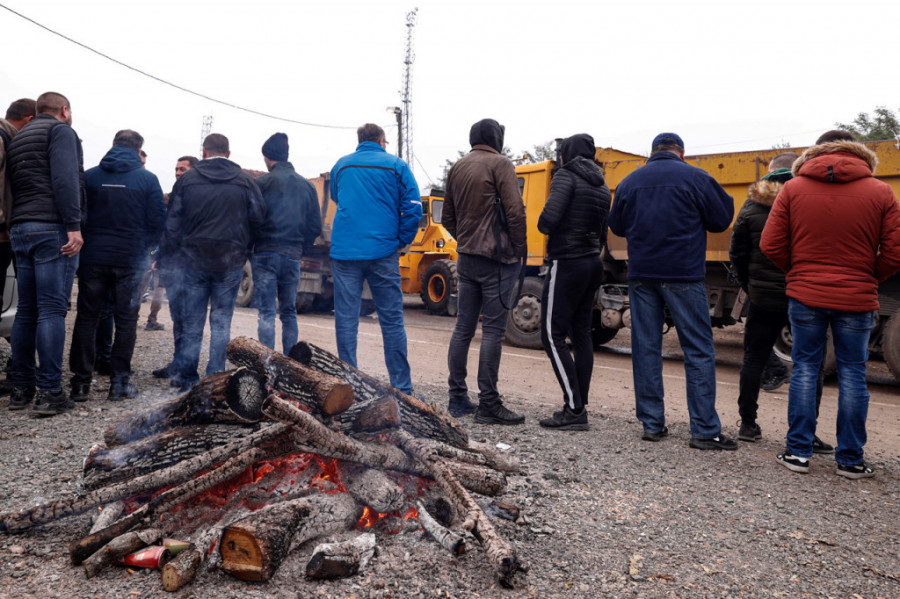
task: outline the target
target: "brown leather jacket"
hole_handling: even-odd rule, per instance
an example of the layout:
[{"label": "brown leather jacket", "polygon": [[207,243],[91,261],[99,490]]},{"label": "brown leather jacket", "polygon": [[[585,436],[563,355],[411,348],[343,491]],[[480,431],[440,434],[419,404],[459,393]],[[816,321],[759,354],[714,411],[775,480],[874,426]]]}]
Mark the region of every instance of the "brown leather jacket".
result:
[{"label": "brown leather jacket", "polygon": [[442,219],[442,223],[458,243],[457,252],[496,259],[496,215],[495,200],[499,195],[510,230],[501,233],[502,262],[511,264],[527,254],[525,210],[514,168],[510,160],[488,145],[479,144],[473,146],[471,151],[451,168],[448,174]]}]

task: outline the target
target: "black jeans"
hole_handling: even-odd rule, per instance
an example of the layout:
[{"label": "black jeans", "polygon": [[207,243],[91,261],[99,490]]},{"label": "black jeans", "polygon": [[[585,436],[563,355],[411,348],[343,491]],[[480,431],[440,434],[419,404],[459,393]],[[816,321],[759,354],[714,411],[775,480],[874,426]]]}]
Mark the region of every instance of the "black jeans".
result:
[{"label": "black jeans", "polygon": [[[774,311],[763,309],[751,301],[745,326],[744,353],[740,376],[738,406],[741,420],[748,423],[755,423],[757,418],[759,392],[762,374],[770,355],[773,346],[781,331],[788,323],[788,311]],[[824,380],[824,370],[820,368],[817,385],[816,400],[816,412],[818,415]]]},{"label": "black jeans", "polygon": [[[587,403],[593,367],[593,346],[591,336],[591,320],[595,296],[603,278],[603,265],[599,254],[577,258],[553,260],[545,280],[542,294],[541,335],[542,342],[563,392],[564,401],[571,411],[580,412]],[[567,337],[573,342],[571,354],[566,341]]]},{"label": "black jeans", "polygon": [[70,355],[70,369],[73,373],[72,382],[82,384],[91,383],[95,357],[95,342],[99,318],[112,293],[114,307],[115,335],[112,349],[111,364],[113,380],[126,382],[131,372],[131,361],[134,349],[138,316],[140,305],[139,288],[143,269],[90,265],[79,268],[79,289],[76,318]]}]

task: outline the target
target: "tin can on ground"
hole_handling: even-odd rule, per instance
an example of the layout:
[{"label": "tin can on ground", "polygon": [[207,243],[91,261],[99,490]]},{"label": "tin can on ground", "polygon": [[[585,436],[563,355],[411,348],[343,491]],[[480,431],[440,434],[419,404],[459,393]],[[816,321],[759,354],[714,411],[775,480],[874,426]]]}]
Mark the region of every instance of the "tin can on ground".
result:
[{"label": "tin can on ground", "polygon": [[148,546],[148,547],[128,555],[121,559],[118,563],[123,565],[159,570],[172,558],[171,554],[167,548],[163,546]]}]

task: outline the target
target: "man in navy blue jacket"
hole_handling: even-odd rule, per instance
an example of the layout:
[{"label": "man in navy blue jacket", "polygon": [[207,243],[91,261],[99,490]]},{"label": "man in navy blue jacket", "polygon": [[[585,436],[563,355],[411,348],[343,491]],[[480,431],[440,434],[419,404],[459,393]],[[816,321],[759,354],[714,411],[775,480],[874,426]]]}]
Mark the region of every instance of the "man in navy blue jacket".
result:
[{"label": "man in navy blue jacket", "polygon": [[661,344],[666,307],[674,321],[685,358],[686,387],[691,433],[690,446],[697,449],[732,450],[737,448],[736,442],[723,435],[716,407],[715,356],[705,283],[706,233],[726,231],[732,220],[734,211],[733,200],[709,174],[684,162],[684,143],[675,133],[663,133],[655,137],[647,164],[626,177],[617,187],[609,219],[609,229],[628,241],[629,302],[631,307],[632,353],[637,418],[643,423],[643,440],[658,441],[668,435],[665,418]]},{"label": "man in navy blue jacket", "polygon": [[399,251],[414,239],[422,213],[420,192],[410,169],[403,160],[386,152],[384,130],[376,124],[365,124],[357,130],[359,144],[355,152],[339,159],[330,175],[331,197],[337,205],[330,250],[334,280],[335,328],[339,357],[355,367],[359,314],[364,280],[369,284],[381,326],[386,364],[392,386],[406,393],[411,393],[412,389],[404,323],[399,268]]},{"label": "man in navy blue jacket", "polygon": [[162,190],[156,176],[144,169],[140,154],[144,138],[132,129],[116,132],[112,147],[97,166],[87,171],[85,177],[87,192],[86,217],[83,229],[84,244],[79,269],[77,312],[70,355],[70,368],[73,374],[71,399],[85,402],[89,397],[95,358],[95,341],[99,317],[108,299],[112,297],[115,331],[111,355],[111,378],[108,399],[114,401],[134,397],[138,390],[130,383],[131,367],[140,303],[140,285],[148,251],[157,244],[162,231],[165,214]]}]

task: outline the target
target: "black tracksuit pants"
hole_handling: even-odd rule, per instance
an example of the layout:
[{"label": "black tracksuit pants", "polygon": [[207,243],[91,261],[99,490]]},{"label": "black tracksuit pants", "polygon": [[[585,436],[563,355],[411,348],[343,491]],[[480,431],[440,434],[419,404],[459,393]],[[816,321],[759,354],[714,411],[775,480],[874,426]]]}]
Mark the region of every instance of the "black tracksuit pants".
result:
[{"label": "black tracksuit pants", "polygon": [[[591,336],[591,321],[595,296],[603,277],[603,265],[599,254],[577,258],[553,260],[544,282],[542,300],[541,339],[544,347],[563,392],[564,402],[571,411],[580,412],[588,402],[588,398],[593,367],[593,348]],[[571,354],[566,341],[567,337],[573,342]]]}]

